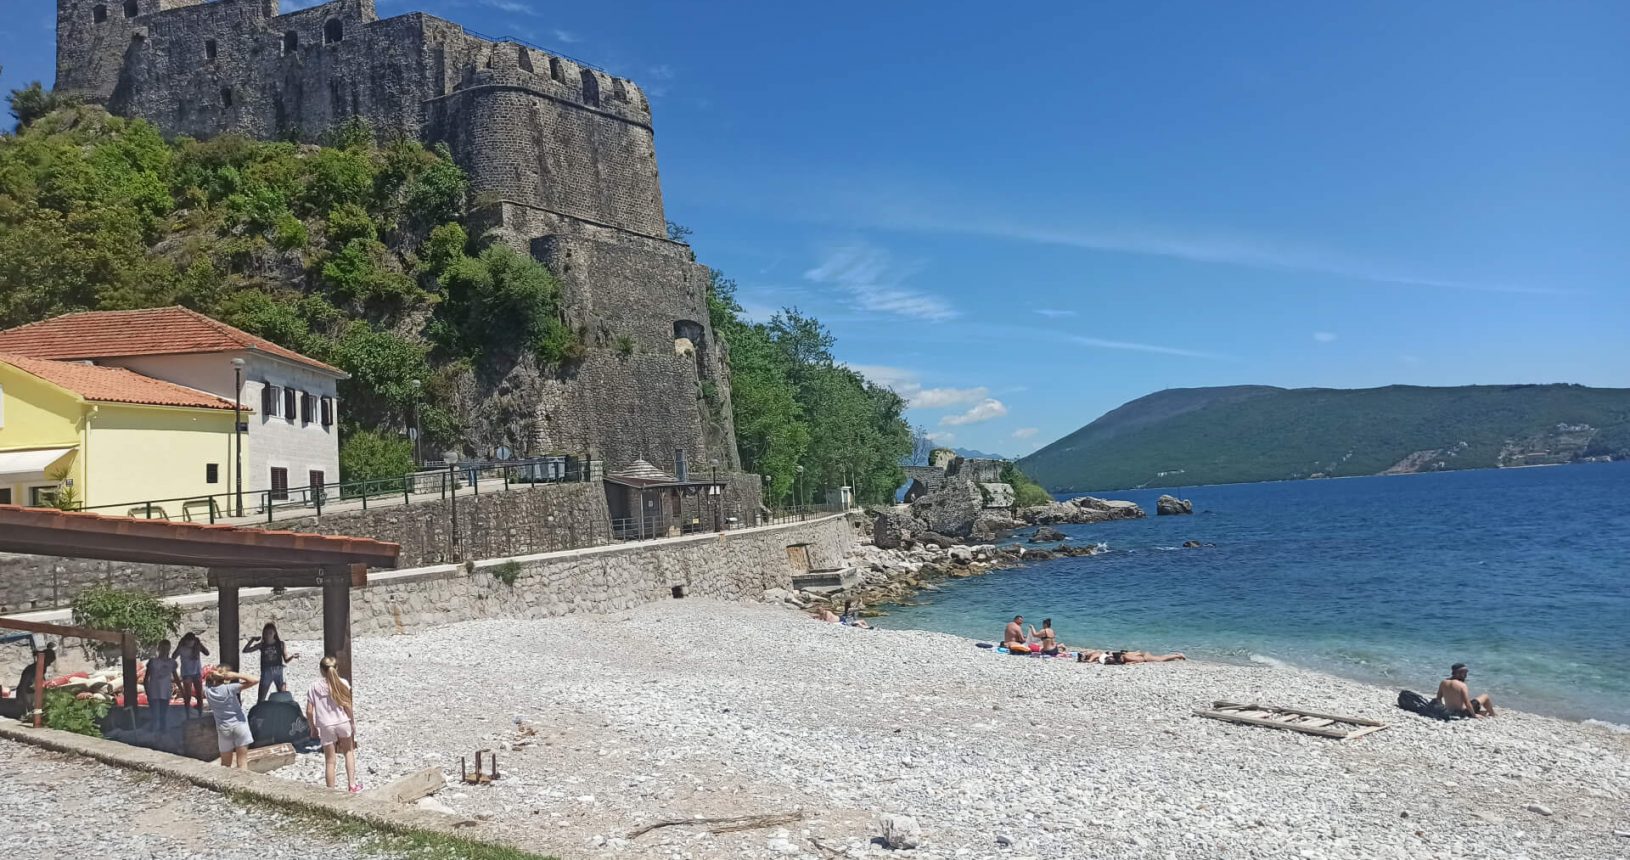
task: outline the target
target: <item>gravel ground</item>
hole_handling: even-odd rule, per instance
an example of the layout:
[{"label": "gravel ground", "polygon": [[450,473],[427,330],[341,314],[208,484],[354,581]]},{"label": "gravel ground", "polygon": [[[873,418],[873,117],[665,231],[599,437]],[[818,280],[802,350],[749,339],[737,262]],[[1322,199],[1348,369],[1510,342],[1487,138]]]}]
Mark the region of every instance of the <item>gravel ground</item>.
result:
[{"label": "gravel ground", "polygon": [[312,833],[310,824],[275,812],[259,811],[220,795],[182,782],[116,768],[7,741],[0,741],[0,827],[7,860],[32,860],[48,858],[164,858],[168,860],[236,860],[346,860],[389,857],[389,853],[365,853],[356,846]]},{"label": "gravel ground", "polygon": [[[578,857],[880,856],[878,814],[909,814],[922,826],[922,845],[903,857],[1311,858],[1630,858],[1630,816],[1630,735],[1509,710],[1493,720],[1437,724],[1393,708],[1394,691],[1288,668],[1188,663],[1110,667],[994,655],[953,636],[916,631],[863,631],[817,622],[782,609],[691,600],[655,604],[620,615],[467,622],[414,635],[358,640],[356,650],[362,763],[370,786],[430,764],[458,771],[459,757],[496,748],[503,778],[489,786],[452,785],[437,797],[520,847]],[[1189,713],[1214,699],[1253,700],[1385,720],[1392,728],[1348,742],[1203,720]],[[630,840],[629,830],[664,819],[790,811],[806,816],[796,824],[718,835],[694,826],[667,827]],[[320,783],[322,757],[313,754],[278,774]],[[301,660],[290,674],[297,695],[308,684],[313,661]]]}]

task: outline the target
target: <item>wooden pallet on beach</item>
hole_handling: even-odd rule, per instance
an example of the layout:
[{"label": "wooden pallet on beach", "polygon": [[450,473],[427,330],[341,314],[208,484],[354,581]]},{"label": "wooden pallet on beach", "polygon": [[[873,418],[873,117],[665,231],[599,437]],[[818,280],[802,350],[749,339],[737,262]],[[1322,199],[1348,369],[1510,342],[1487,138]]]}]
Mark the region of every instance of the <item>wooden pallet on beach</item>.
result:
[{"label": "wooden pallet on beach", "polygon": [[1343,740],[1356,738],[1387,728],[1386,724],[1372,720],[1319,713],[1281,707],[1214,701],[1212,710],[1198,709],[1193,712],[1199,716],[1236,723],[1282,729]]}]

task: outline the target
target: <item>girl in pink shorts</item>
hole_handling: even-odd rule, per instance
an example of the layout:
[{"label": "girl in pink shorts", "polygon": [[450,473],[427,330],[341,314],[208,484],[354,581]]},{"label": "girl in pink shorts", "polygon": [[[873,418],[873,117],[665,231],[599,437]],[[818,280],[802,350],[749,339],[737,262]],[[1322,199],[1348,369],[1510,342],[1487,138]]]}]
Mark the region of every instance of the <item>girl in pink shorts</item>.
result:
[{"label": "girl in pink shorts", "polygon": [[352,692],[350,687],[337,671],[337,662],[333,656],[325,656],[320,663],[321,677],[310,686],[307,698],[306,716],[312,736],[321,742],[325,757],[325,778],[328,788],[336,788],[336,753],[343,753],[348,787],[353,794],[361,791],[362,787],[356,780],[356,731]]}]

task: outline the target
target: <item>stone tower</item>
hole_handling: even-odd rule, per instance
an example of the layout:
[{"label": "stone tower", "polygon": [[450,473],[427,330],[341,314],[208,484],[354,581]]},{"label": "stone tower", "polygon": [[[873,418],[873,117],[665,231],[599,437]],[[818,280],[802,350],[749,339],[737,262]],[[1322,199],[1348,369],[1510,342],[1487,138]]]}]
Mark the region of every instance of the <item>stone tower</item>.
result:
[{"label": "stone tower", "polygon": [[496,237],[543,260],[561,277],[567,322],[588,334],[589,356],[568,371],[529,384],[537,405],[538,450],[585,451],[615,467],[641,457],[662,464],[682,450],[688,462],[738,470],[723,352],[711,329],[706,303],[707,271],[694,262],[688,247],[667,239],[649,103],[637,85],[585,64],[516,42],[484,38],[455,23],[418,12],[380,20],[372,0],[339,0],[282,15],[277,0],[58,0],[58,90],[79,93],[115,113],[150,120],[166,134],[205,137],[231,132],[263,139],[310,138],[355,116],[368,120],[382,135],[400,134],[447,146],[485,204],[471,219]]}]

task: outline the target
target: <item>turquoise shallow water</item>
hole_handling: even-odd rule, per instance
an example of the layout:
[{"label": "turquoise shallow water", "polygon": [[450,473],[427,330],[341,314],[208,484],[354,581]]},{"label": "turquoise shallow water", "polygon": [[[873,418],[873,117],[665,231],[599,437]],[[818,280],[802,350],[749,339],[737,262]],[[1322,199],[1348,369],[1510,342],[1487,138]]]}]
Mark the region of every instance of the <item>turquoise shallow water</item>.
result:
[{"label": "turquoise shallow water", "polygon": [[[1112,552],[1088,558],[1064,559],[948,584],[943,592],[921,595],[922,605],[894,608],[879,626],[931,629],[990,641],[1016,612],[1032,623],[1051,616],[1065,644],[1184,652],[1212,659],[1278,661],[1431,694],[1451,663],[1468,662],[1474,691],[1487,691],[1506,704],[1544,713],[1630,725],[1630,463],[1204,487],[1165,491],[1194,501],[1195,516],[1153,517],[1155,490],[1096,494],[1136,501],[1152,514],[1147,520],[1063,527],[1076,541],[1107,542]],[[1177,549],[1187,538],[1215,544],[1205,549]]]}]

